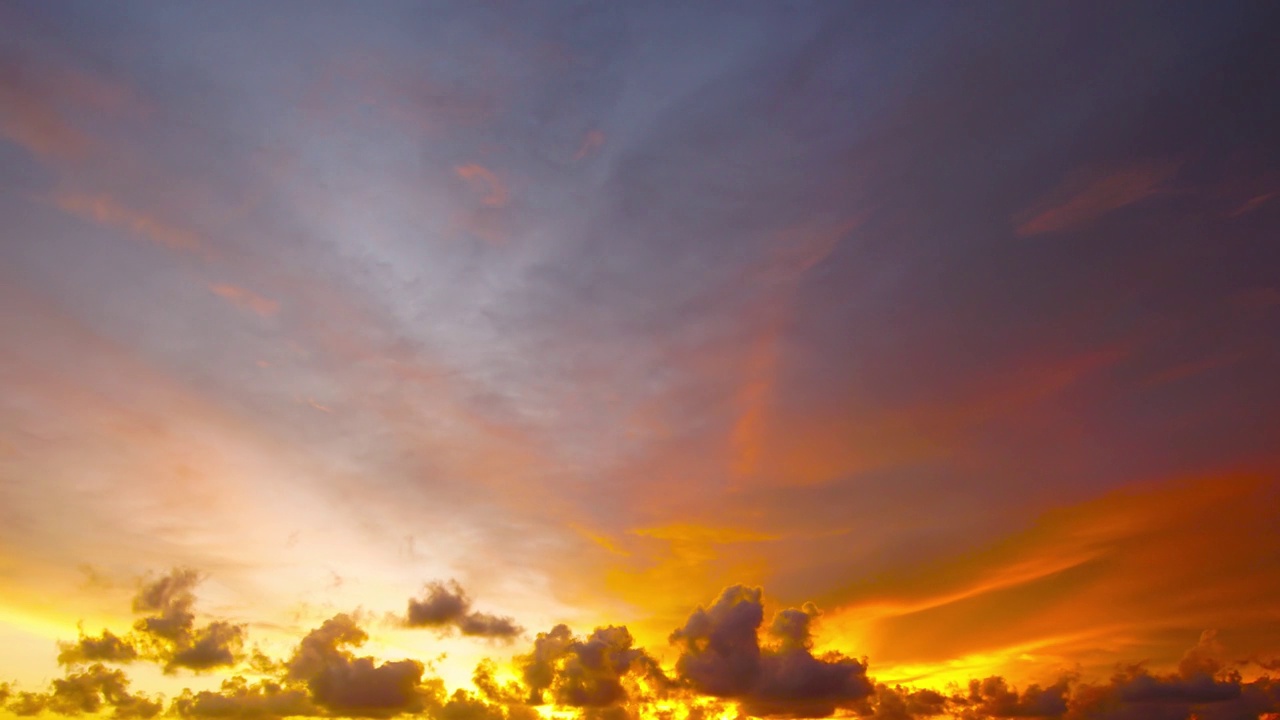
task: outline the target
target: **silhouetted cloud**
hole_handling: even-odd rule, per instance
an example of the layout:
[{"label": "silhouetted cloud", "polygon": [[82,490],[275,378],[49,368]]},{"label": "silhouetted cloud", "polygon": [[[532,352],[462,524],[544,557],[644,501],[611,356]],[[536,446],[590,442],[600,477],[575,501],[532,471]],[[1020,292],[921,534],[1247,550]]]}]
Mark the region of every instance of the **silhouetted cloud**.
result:
[{"label": "silhouetted cloud", "polygon": [[813,605],[778,612],[768,632],[777,640],[774,647],[761,647],[758,631],[763,621],[762,589],[742,586],[728,587],[709,608],[699,608],[670,639],[683,649],[675,667],[679,677],[703,694],[739,700],[747,713],[760,716],[818,717],[832,714],[838,708],[850,708],[875,690],[866,675],[866,663],[831,652],[818,659],[812,653],[811,624],[818,611]]},{"label": "silhouetted cloud", "polygon": [[509,640],[523,634],[523,628],[516,624],[513,618],[485,613],[471,610],[471,601],[461,586],[453,579],[446,583],[437,581],[428,583],[422,597],[409,600],[405,624],[410,627],[422,627],[448,631],[456,628],[462,635]]},{"label": "silhouetted cloud", "polygon": [[236,676],[223,682],[219,691],[206,691],[194,692],[187,690],[173,700],[172,711],[184,717],[266,718],[319,715],[323,712],[313,703],[305,690],[297,688],[288,688],[275,681],[264,680],[252,685],[242,676]]},{"label": "silhouetted cloud", "polygon": [[100,637],[85,636],[83,632],[75,643],[59,642],[60,651],[57,660],[60,665],[69,665],[94,662],[119,663],[128,663],[138,659],[138,652],[130,639],[120,637],[104,629]]},{"label": "silhouetted cloud", "polygon": [[670,683],[654,659],[642,649],[634,647],[634,640],[626,627],[616,626],[598,628],[584,638],[576,637],[568,627],[562,624],[545,633],[538,633],[532,652],[516,658],[528,694],[527,702],[533,706],[551,702],[558,705],[583,708],[600,708],[617,705],[626,701],[629,695],[625,680],[643,678],[660,689]]},{"label": "silhouetted cloud", "polygon": [[146,652],[163,663],[166,673],[182,668],[200,671],[235,664],[239,660],[245,637],[245,626],[224,621],[213,621],[201,627],[196,625],[194,607],[196,599],[193,590],[201,579],[195,570],[178,568],[143,585],[133,601],[134,613],[149,613],[135,623],[135,629],[141,636],[140,642]]},{"label": "silhouetted cloud", "polygon": [[[762,589],[735,584],[725,589],[711,605],[697,608],[669,638],[680,649],[673,680],[624,626],[603,626],[581,637],[562,624],[536,636],[529,651],[511,659],[518,678],[501,681],[494,660],[480,661],[473,673],[474,690],[446,691],[442,679],[415,658],[386,661],[355,653],[369,638],[353,615],[338,613],[305,635],[285,661],[275,661],[256,648],[244,664],[262,677],[254,683],[239,674],[224,680],[218,690],[184,690],[169,703],[168,713],[184,718],[389,717],[412,713],[436,720],[538,720],[540,705],[559,713],[574,711],[577,720],[633,720],[638,717],[671,718],[672,707],[685,706],[688,720],[725,716],[736,708],[740,716],[814,718],[838,715],[883,720],[1038,718],[1072,720],[1245,720],[1280,711],[1280,683],[1267,676],[1245,680],[1239,666],[1272,667],[1267,660],[1234,661],[1214,630],[1205,630],[1170,674],[1154,673],[1139,665],[1121,667],[1108,682],[1086,682],[1071,674],[1051,684],[1016,687],[999,674],[975,679],[946,691],[874,683],[866,663],[835,652],[814,656],[815,624],[822,613],[812,602],[777,611],[765,627]],[[42,692],[18,691],[0,682],[0,709],[16,716],[110,714],[122,720],[152,718],[165,710],[161,700],[132,692],[125,673],[90,659],[151,660],[165,669],[203,666],[207,657],[227,665],[223,651],[242,627],[219,621],[196,628],[193,589],[200,579],[195,571],[178,569],[142,585],[133,603],[136,611],[150,613],[134,626],[143,639],[162,643],[167,652],[149,654],[109,631],[60,644],[65,672]],[[416,605],[419,625],[450,627],[475,613],[457,583],[434,583]]]},{"label": "silhouetted cloud", "polygon": [[98,662],[82,670],[67,673],[64,677],[52,680],[48,692],[41,693],[25,692],[17,693],[6,706],[9,711],[20,716],[36,715],[45,712],[61,715],[97,714],[107,707],[112,707],[116,718],[152,718],[162,710],[160,701],[130,692],[128,679],[121,670],[108,668]]},{"label": "silhouetted cloud", "polygon": [[379,717],[421,710],[427,700],[441,692],[438,683],[428,686],[423,685],[424,665],[414,660],[378,662],[372,657],[357,657],[348,648],[361,646],[367,639],[367,635],[350,615],[343,613],[334,616],[303,638],[287,665],[287,679],[305,684],[314,702],[338,715]]}]

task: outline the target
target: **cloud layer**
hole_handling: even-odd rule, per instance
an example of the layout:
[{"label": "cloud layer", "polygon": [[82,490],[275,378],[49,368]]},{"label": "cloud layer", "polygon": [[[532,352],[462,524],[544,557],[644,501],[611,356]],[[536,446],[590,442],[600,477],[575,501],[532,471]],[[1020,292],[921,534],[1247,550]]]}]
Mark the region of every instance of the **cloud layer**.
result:
[{"label": "cloud layer", "polygon": [[[765,629],[763,590],[739,585],[726,588],[710,605],[696,608],[669,639],[679,654],[670,670],[636,642],[625,626],[602,626],[581,637],[562,624],[536,636],[528,653],[515,655],[511,680],[498,681],[499,666],[487,659],[476,668],[471,689],[449,691],[427,665],[416,659],[385,660],[358,652],[369,636],[353,614],[338,613],[302,636],[289,656],[281,661],[232,655],[225,663],[232,674],[215,690],[185,690],[169,702],[132,691],[123,670],[108,667],[147,659],[171,673],[177,668],[206,669],[204,662],[175,663],[180,656],[218,656],[190,638],[216,636],[217,621],[195,629],[192,590],[200,576],[192,570],[179,569],[144,583],[134,601],[135,611],[156,613],[138,621],[135,630],[170,642],[163,653],[132,652],[128,641],[109,632],[61,646],[66,673],[41,694],[0,685],[0,704],[14,715],[78,716],[110,710],[116,718],[152,718],[164,712],[186,718],[366,717],[427,716],[437,720],[533,720],[539,706],[596,720],[658,716],[695,720],[709,716],[779,718],[866,717],[881,720],[909,720],[942,717],[988,720],[996,718],[1057,718],[1065,720],[1191,719],[1234,720],[1280,711],[1280,682],[1256,671],[1271,666],[1267,661],[1233,661],[1213,631],[1205,631],[1172,673],[1153,673],[1140,664],[1120,667],[1108,683],[1096,683],[1068,674],[1052,684],[1014,688],[1001,676],[982,677],[945,690],[886,685],[869,676],[869,663],[832,652],[813,654],[821,612],[813,604],[777,610]],[[428,585],[426,617],[448,622],[466,615],[465,594],[457,583]]]}]

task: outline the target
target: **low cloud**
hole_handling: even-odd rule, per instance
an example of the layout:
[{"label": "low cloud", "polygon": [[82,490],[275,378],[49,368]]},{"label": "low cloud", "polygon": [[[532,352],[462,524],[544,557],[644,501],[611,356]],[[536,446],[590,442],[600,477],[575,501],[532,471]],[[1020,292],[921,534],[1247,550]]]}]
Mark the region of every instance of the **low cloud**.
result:
[{"label": "low cloud", "polygon": [[118,636],[105,629],[99,637],[85,636],[83,632],[75,643],[59,642],[60,651],[57,661],[61,666],[97,662],[124,664],[138,660],[138,652],[131,639]]},{"label": "low cloud", "polygon": [[170,673],[180,668],[201,671],[234,664],[239,661],[246,633],[245,626],[219,620],[200,626],[196,625],[194,607],[196,599],[193,590],[202,578],[193,570],[179,568],[144,584],[133,600],[133,612],[147,615],[137,621],[134,626],[145,652],[162,663],[166,672]]},{"label": "low cloud", "polygon": [[159,714],[163,706],[159,700],[130,692],[128,679],[122,671],[108,668],[98,662],[82,670],[68,673],[62,678],[53,680],[48,691],[43,693],[23,692],[14,694],[5,707],[15,715],[28,716],[46,713],[68,716],[99,713],[109,707],[113,709],[115,718],[150,718]]},{"label": "low cloud", "polygon": [[746,713],[757,716],[819,717],[833,714],[837,708],[852,708],[875,691],[867,675],[867,663],[832,652],[816,658],[812,653],[812,624],[818,613],[814,605],[783,610],[776,614],[768,630],[775,644],[762,648],[759,633],[763,620],[763,592],[758,588],[735,586],[726,589],[710,607],[697,609],[682,628],[673,633],[670,640],[682,649],[676,665],[678,677],[700,693],[739,701]]},{"label": "low cloud", "polygon": [[186,690],[172,702],[173,712],[183,717],[215,717],[262,718],[313,716],[321,714],[320,709],[315,706],[304,689],[288,688],[275,681],[266,680],[251,685],[244,677],[236,676],[223,682],[219,691],[202,691],[198,693]]},{"label": "low cloud", "polygon": [[516,624],[513,618],[485,613],[472,610],[472,602],[463,589],[455,580],[446,582],[433,581],[427,584],[421,597],[409,599],[405,623],[408,627],[433,628],[442,631],[457,631],[466,636],[511,640],[523,633],[523,628]]},{"label": "low cloud", "polygon": [[[1280,682],[1266,676],[1245,680],[1241,668],[1276,669],[1269,660],[1234,661],[1214,630],[1206,630],[1183,655],[1175,671],[1161,674],[1139,665],[1120,666],[1107,682],[1087,682],[1068,674],[1051,684],[1017,687],[996,674],[942,690],[878,684],[869,676],[867,661],[832,652],[814,655],[815,633],[822,614],[813,603],[778,610],[766,626],[762,589],[740,585],[727,587],[710,606],[697,608],[669,638],[679,652],[672,675],[622,626],[604,626],[580,636],[563,623],[537,635],[528,651],[511,659],[515,677],[502,678],[494,660],[481,661],[473,675],[474,690],[446,691],[443,681],[417,659],[386,660],[356,653],[369,637],[354,616],[340,612],[307,633],[285,659],[275,660],[256,649],[247,659],[239,653],[244,627],[219,620],[197,626],[193,590],[201,578],[193,570],[177,569],[141,585],[132,607],[142,616],[127,637],[107,632],[60,644],[59,660],[67,669],[42,692],[18,691],[0,682],[0,711],[17,716],[110,715],[121,720],[148,719],[167,711],[161,699],[131,692],[128,676],[104,663],[153,662],[165,669],[239,665],[255,682],[237,673],[215,690],[184,690],[168,704],[167,714],[187,718],[369,717],[417,715],[435,720],[538,720],[544,707],[579,720],[633,720],[637,717],[671,718],[672,708],[684,708],[687,720],[733,716],[806,718],[850,716],[879,720],[1037,718],[1072,720],[1241,720],[1280,712]],[[493,623],[492,616],[474,612],[460,585],[432,582],[422,597],[411,602],[410,615],[417,626],[464,630],[464,622]]]},{"label": "low cloud", "polygon": [[432,695],[440,692],[439,682],[429,687],[423,685],[424,665],[414,660],[379,662],[370,656],[358,657],[349,649],[361,646],[367,639],[367,635],[349,614],[337,614],[304,637],[287,664],[287,679],[304,684],[310,690],[312,701],[338,715],[369,717],[380,717],[421,710]]},{"label": "low cloud", "polygon": [[551,702],[557,705],[580,708],[606,708],[620,705],[643,689],[651,691],[664,689],[671,684],[655,660],[642,649],[635,647],[631,634],[625,627],[615,626],[597,628],[585,638],[576,637],[568,627],[562,624],[536,637],[532,652],[517,658],[515,663],[520,667],[529,705],[540,705]]}]

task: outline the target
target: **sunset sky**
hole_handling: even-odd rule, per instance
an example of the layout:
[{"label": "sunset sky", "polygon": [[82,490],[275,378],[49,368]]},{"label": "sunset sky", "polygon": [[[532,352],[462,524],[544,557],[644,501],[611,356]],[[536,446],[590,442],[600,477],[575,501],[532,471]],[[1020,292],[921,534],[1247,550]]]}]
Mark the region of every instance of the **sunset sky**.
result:
[{"label": "sunset sky", "polygon": [[1270,2],[589,2],[0,1],[0,717],[427,717],[433,720],[731,720],[738,717],[1242,719],[1280,714],[1280,7]]}]

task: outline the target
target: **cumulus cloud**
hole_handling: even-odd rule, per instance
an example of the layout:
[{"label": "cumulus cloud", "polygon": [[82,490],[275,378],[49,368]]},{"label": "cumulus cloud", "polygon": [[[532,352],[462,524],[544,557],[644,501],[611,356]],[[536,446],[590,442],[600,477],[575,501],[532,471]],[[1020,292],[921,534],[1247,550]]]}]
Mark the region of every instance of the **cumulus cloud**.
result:
[{"label": "cumulus cloud", "polygon": [[1205,631],[1197,644],[1185,655],[1176,673],[1155,674],[1138,665],[1123,667],[1106,683],[1083,682],[1074,677],[1065,677],[1048,687],[1032,684],[1018,691],[999,675],[970,681],[966,690],[947,694],[910,688],[877,686],[875,695],[858,708],[858,715],[876,720],[911,720],[946,716],[963,720],[994,720],[1000,718],[1049,718],[1072,720],[1250,720],[1280,712],[1280,683],[1266,676],[1246,682],[1236,670],[1223,670],[1223,664],[1215,658],[1223,651],[1213,631]]},{"label": "cumulus cloud", "polygon": [[875,691],[867,675],[866,663],[834,652],[816,658],[812,653],[812,623],[818,612],[813,605],[780,611],[768,629],[776,645],[762,648],[758,632],[764,619],[762,589],[735,585],[725,590],[709,608],[697,608],[683,627],[672,634],[670,640],[682,649],[675,668],[680,679],[702,694],[738,700],[746,713],[758,716],[814,717],[831,715],[838,708],[852,708]]},{"label": "cumulus cloud", "polygon": [[174,700],[172,706],[174,713],[184,717],[198,717],[269,718],[319,715],[320,711],[311,701],[306,691],[298,688],[287,688],[278,682],[266,680],[251,685],[242,676],[236,676],[223,682],[218,692],[202,691],[197,693],[187,690]]},{"label": "cumulus cloud", "polygon": [[516,624],[513,618],[475,611],[471,609],[471,601],[461,586],[454,579],[446,582],[433,581],[427,584],[422,597],[409,599],[405,624],[411,627],[434,628],[443,631],[458,630],[462,635],[508,640],[523,634],[523,628]]},{"label": "cumulus cloud", "polygon": [[85,636],[82,632],[76,643],[59,642],[60,652],[56,661],[61,665],[70,665],[95,662],[115,663],[124,664],[138,659],[138,652],[131,639],[118,636],[105,629],[99,637]]},{"label": "cumulus cloud", "polygon": [[568,627],[562,624],[545,633],[538,634],[531,652],[516,659],[526,688],[528,705],[540,705],[550,701],[558,705],[581,708],[603,708],[620,705],[640,689],[639,681],[644,679],[646,688],[659,691],[671,684],[655,660],[642,649],[635,647],[633,638],[625,627],[615,626],[597,628],[586,638],[576,637]]},{"label": "cumulus cloud", "polygon": [[133,612],[147,615],[134,623],[149,656],[162,662],[167,673],[180,668],[201,671],[235,664],[240,658],[246,632],[243,625],[222,621],[213,621],[201,627],[196,624],[194,589],[202,579],[195,570],[178,568],[143,585],[133,600]]},{"label": "cumulus cloud", "polygon": [[[338,613],[305,635],[285,660],[274,660],[255,648],[242,667],[260,676],[254,683],[239,674],[224,680],[218,690],[183,691],[169,703],[168,714],[186,718],[377,717],[413,714],[436,720],[538,720],[540,706],[576,713],[576,720],[633,720],[644,715],[669,720],[680,707],[687,720],[732,716],[812,718],[839,715],[877,720],[1039,718],[1066,720],[1249,720],[1280,712],[1280,683],[1265,676],[1245,681],[1238,668],[1266,665],[1256,660],[1232,662],[1214,630],[1204,631],[1170,674],[1154,673],[1139,665],[1121,667],[1108,682],[1093,683],[1069,675],[1050,685],[1030,684],[1019,689],[998,675],[974,680],[946,691],[877,684],[867,675],[867,662],[836,653],[814,655],[815,627],[821,612],[812,603],[777,611],[766,626],[761,589],[732,585],[708,607],[698,607],[670,638],[679,650],[673,679],[623,626],[603,626],[581,636],[562,624],[536,636],[529,651],[512,659],[517,678],[501,680],[497,663],[483,660],[472,675],[475,689],[446,692],[443,681],[415,659],[385,661],[355,653],[369,638],[352,615]],[[153,718],[165,711],[162,700],[131,692],[125,673],[103,663],[151,660],[166,669],[228,663],[224,650],[241,642],[241,627],[220,620],[196,626],[193,591],[200,577],[190,570],[176,570],[142,585],[133,608],[142,614],[131,636],[81,634],[76,642],[59,644],[65,673],[42,692],[18,691],[0,682],[0,715],[111,716],[124,720]],[[458,584],[434,583],[410,608],[418,626],[456,628],[475,614]]]},{"label": "cumulus cloud", "polygon": [[423,684],[424,665],[412,659],[379,663],[372,657],[356,657],[349,648],[358,647],[367,640],[367,635],[350,615],[341,612],[304,637],[287,664],[287,679],[305,684],[315,703],[339,715],[370,717],[388,716],[404,712],[419,712],[431,697],[442,692],[437,681],[428,685]]},{"label": "cumulus cloud", "polygon": [[49,690],[43,693],[23,692],[16,694],[5,707],[18,716],[30,716],[46,712],[59,715],[97,714],[108,707],[113,708],[116,718],[152,718],[162,710],[161,702],[129,691],[129,681],[122,671],[108,668],[99,662],[79,671],[69,672],[62,678],[54,679],[50,684]]}]

